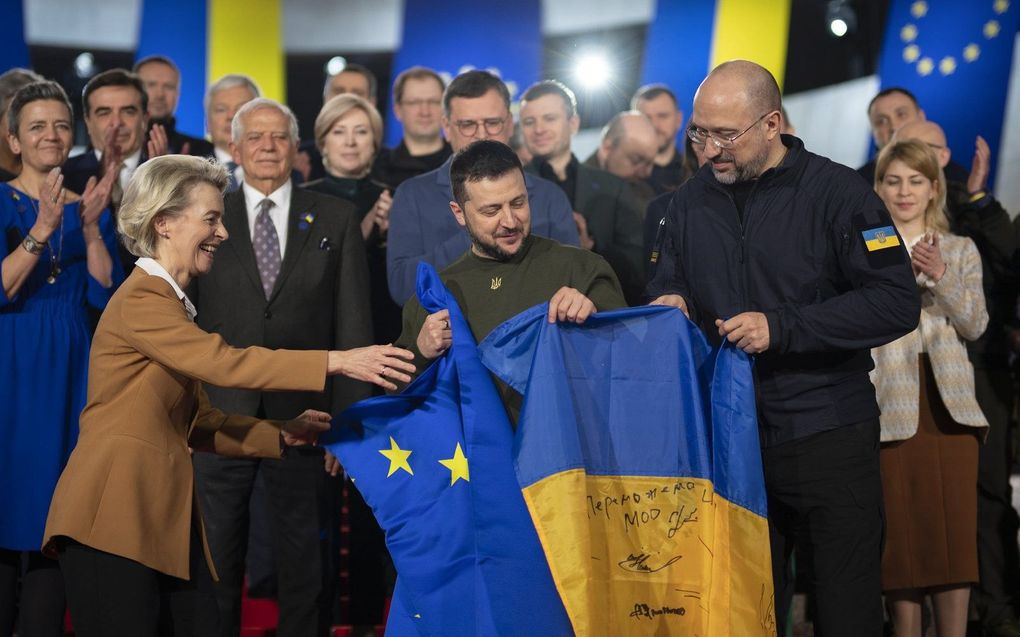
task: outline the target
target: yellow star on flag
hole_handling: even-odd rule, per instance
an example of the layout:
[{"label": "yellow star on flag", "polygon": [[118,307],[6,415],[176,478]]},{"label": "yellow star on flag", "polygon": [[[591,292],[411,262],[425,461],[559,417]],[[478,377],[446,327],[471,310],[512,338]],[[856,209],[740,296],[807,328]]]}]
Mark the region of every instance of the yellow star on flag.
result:
[{"label": "yellow star on flag", "polygon": [[916,18],[922,18],[927,14],[928,10],[928,3],[922,0],[918,0],[912,3],[910,10],[912,16]]},{"label": "yellow star on flag", "polygon": [[451,471],[451,480],[450,485],[452,486],[460,479],[470,482],[469,473],[468,461],[464,454],[458,441],[455,449],[454,456],[449,459],[439,460],[439,463]]},{"label": "yellow star on flag", "polygon": [[992,39],[998,35],[1000,31],[1000,27],[999,23],[995,20],[991,20],[984,24],[983,31],[984,36],[988,39]]},{"label": "yellow star on flag", "polygon": [[940,61],[939,66],[939,70],[942,74],[946,76],[952,74],[956,70],[957,64],[954,57],[950,56],[946,56]]},{"label": "yellow star on flag", "polygon": [[920,56],[920,48],[916,45],[911,44],[904,48],[903,53],[903,57],[904,61],[908,63],[912,63],[916,61]]},{"label": "yellow star on flag", "polygon": [[934,69],[934,64],[933,60],[929,57],[925,57],[919,61],[917,65],[917,69],[918,73],[922,76],[928,76]]},{"label": "yellow star on flag", "polygon": [[901,40],[908,43],[916,39],[918,32],[917,27],[912,24],[907,24],[901,28],[900,34]]},{"label": "yellow star on flag", "polygon": [[976,43],[972,43],[967,45],[964,49],[963,53],[963,57],[966,62],[973,62],[979,58],[980,52],[980,48]]},{"label": "yellow star on flag", "polygon": [[389,439],[391,445],[390,449],[379,450],[380,453],[390,461],[387,477],[391,476],[399,469],[404,471],[413,476],[413,472],[408,462],[408,458],[412,451],[401,449],[395,441],[392,435]]},{"label": "yellow star on flag", "polygon": [[1009,8],[1009,4],[1010,4],[1008,0],[995,0],[993,3],[993,8],[996,14],[1000,15],[1006,12]]}]

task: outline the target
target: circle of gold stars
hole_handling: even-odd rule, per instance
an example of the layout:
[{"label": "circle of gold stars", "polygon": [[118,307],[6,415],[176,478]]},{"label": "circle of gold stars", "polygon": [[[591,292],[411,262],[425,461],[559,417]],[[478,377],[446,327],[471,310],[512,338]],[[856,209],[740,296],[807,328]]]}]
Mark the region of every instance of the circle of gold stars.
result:
[{"label": "circle of gold stars", "polygon": [[[937,69],[942,76],[952,75],[958,68],[958,61],[955,56],[949,55],[943,57],[936,63],[932,57],[922,55],[923,51],[916,41],[920,32],[917,24],[907,23],[900,30],[900,39],[905,45],[902,52],[902,59],[908,64],[914,65],[919,75],[926,77],[930,75]],[[975,42],[970,42],[962,49],[962,60],[966,63],[972,63],[979,59],[981,52],[980,46]],[[910,6],[910,15],[917,21],[928,15],[929,7],[928,2],[924,0],[915,0]],[[997,19],[990,19],[982,27],[982,34],[987,41],[995,38],[1001,33],[1001,25]],[[995,15],[1003,15],[1009,8],[1010,0],[993,0],[992,7]]]}]

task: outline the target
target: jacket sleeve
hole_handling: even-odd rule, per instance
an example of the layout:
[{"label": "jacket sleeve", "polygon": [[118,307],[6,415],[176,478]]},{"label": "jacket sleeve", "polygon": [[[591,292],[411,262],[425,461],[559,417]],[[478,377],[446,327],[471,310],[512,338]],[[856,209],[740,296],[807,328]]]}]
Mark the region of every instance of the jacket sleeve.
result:
[{"label": "jacket sleeve", "polygon": [[[571,205],[566,196],[560,188],[535,176],[528,177],[536,182],[529,193],[530,204],[533,214],[536,210],[541,210],[547,225],[545,236],[562,244],[579,247],[580,241],[578,232]],[[543,236],[543,232],[533,228],[536,233]],[[536,217],[532,214],[533,224]]]},{"label": "jacket sleeve", "polygon": [[129,290],[120,306],[119,322],[123,327],[120,334],[127,344],[148,358],[183,375],[220,387],[277,391],[322,391],[325,385],[327,357],[324,351],[273,350],[257,347],[238,349],[229,347],[219,335],[206,332],[189,320],[180,300],[161,288],[170,288],[167,282],[156,276],[146,276]]},{"label": "jacket sleeve", "polygon": [[[402,184],[396,190],[390,213],[390,225],[387,238],[387,278],[391,297],[398,305],[402,305],[414,294],[417,265],[421,260],[435,265],[451,263],[463,253],[464,239],[459,233],[434,243],[435,232],[427,226],[422,204],[427,204],[430,197],[416,178]],[[437,214],[443,211],[432,211],[428,214]],[[447,209],[445,214],[453,214]]]},{"label": "jacket sleeve", "polygon": [[[352,206],[339,218],[346,219],[343,229],[342,249],[334,282],[333,347],[340,350],[346,350],[372,345],[373,339],[368,267],[365,247],[357,217]],[[371,385],[343,376],[336,376],[331,379],[331,413],[336,414],[355,402],[371,395]]]},{"label": "jacket sleeve", "polygon": [[[862,183],[853,183],[853,192],[831,197],[827,205],[837,206],[828,235],[818,240],[830,242],[827,248],[833,256],[836,278],[832,283],[834,294],[808,305],[784,304],[765,311],[770,335],[769,349],[780,353],[793,352],[799,353],[873,348],[892,341],[917,328],[920,314],[920,299],[906,250],[882,201]],[[864,231],[881,228],[895,234],[897,242],[889,247],[869,248],[863,236]]]},{"label": "jacket sleeve", "polygon": [[[101,213],[99,221],[100,232],[105,246],[110,256],[112,264],[111,279],[112,283],[109,287],[105,287],[90,275],[87,278],[86,299],[89,305],[99,310],[103,310],[112,296],[124,279],[124,272],[117,246],[117,238],[111,210],[107,208]],[[76,208],[75,212],[80,215],[80,208]]]},{"label": "jacket sleeve", "polygon": [[965,237],[957,238],[959,249],[952,255],[944,255],[947,267],[943,276],[931,289],[935,301],[943,310],[956,331],[966,340],[976,340],[984,333],[988,322],[988,314],[982,284],[982,266],[980,256],[973,241]]},{"label": "jacket sleeve", "polygon": [[949,182],[949,194],[950,208],[953,218],[953,232],[971,238],[979,249],[979,253],[984,256],[996,277],[1005,277],[1015,280],[1018,276],[1014,266],[1014,260],[1020,247],[1020,243],[1010,217],[999,201],[989,194],[975,201],[971,201],[965,186],[954,182]]},{"label": "jacket sleeve", "polygon": [[280,430],[280,423],[264,420],[249,416],[229,415],[211,405],[204,389],[200,387],[196,416],[192,422],[188,436],[189,446],[198,451],[207,451],[226,456],[241,457],[260,457],[279,458],[282,452]]}]

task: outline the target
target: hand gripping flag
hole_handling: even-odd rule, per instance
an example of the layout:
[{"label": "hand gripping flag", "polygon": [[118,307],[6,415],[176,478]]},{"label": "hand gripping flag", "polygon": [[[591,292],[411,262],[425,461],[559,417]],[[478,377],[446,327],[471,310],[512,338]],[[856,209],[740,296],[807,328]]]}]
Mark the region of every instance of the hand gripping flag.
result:
[{"label": "hand gripping flag", "polygon": [[594,314],[582,326],[546,321],[547,306],[537,306],[500,325],[478,347],[486,366],[525,397],[514,445],[517,475],[562,599],[577,635],[654,635],[747,636],[775,634],[773,596],[766,509],[750,363],[744,353],[729,345],[713,351],[699,330],[674,308],[646,307]]},{"label": "hand gripping flag", "polygon": [[418,270],[418,297],[428,313],[449,309],[453,347],[400,394],[364,400],[343,412],[326,445],[340,460],[386,533],[386,542],[399,575],[387,629],[387,635],[525,635],[529,637],[569,635],[571,630],[514,474],[512,459],[513,432],[490,375],[480,363],[473,336],[459,307],[432,267],[422,263]]}]

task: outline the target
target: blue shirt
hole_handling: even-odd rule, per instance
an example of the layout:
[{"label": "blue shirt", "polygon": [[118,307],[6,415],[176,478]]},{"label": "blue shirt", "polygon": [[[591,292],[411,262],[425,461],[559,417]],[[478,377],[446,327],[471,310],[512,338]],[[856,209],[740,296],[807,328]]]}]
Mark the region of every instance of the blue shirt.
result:
[{"label": "blue shirt", "polygon": [[[440,271],[464,254],[470,248],[470,239],[466,230],[458,224],[449,206],[453,198],[449,173],[453,156],[437,169],[405,181],[396,190],[390,213],[390,225],[387,241],[387,275],[390,294],[396,303],[403,305],[414,293],[417,264],[423,260]],[[579,246],[579,237],[569,201],[560,188],[550,182],[533,175],[525,174],[531,217],[531,232],[568,245]]]}]

